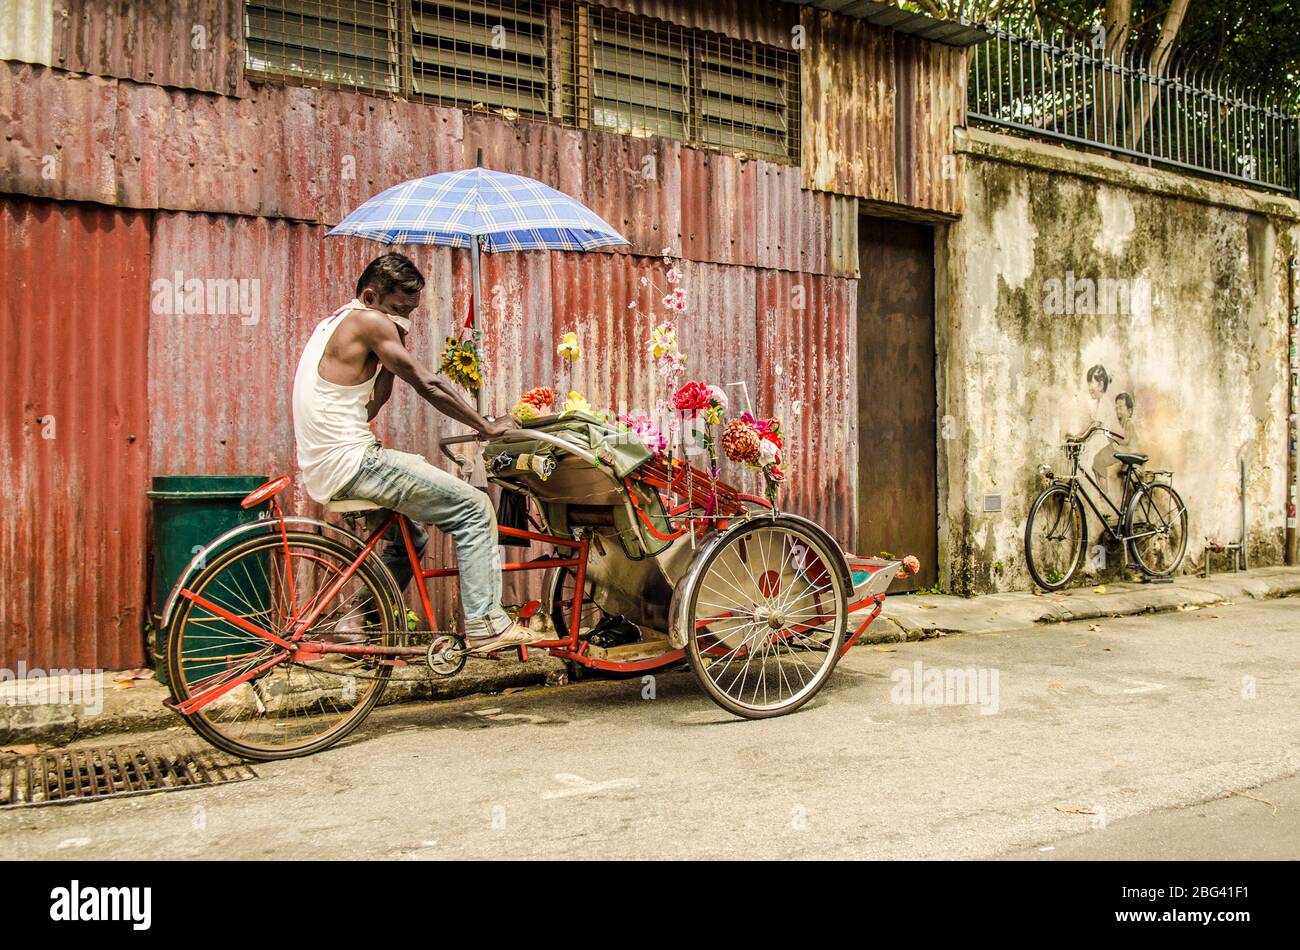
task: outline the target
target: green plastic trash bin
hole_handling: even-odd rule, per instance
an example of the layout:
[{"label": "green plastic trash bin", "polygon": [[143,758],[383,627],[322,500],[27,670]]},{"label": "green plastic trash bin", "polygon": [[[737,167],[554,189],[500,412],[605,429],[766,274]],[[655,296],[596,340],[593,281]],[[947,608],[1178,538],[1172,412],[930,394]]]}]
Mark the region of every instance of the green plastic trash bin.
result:
[{"label": "green plastic trash bin", "polygon": [[[153,505],[152,625],[154,632],[152,649],[155,670],[160,681],[167,683],[166,643],[167,631],[162,628],[162,612],[167,599],[182,573],[196,554],[219,535],[240,524],[257,520],[265,508],[264,504],[243,510],[239,503],[246,495],[270,479],[264,476],[224,476],[176,475],[154,477],[148,495]],[[249,590],[242,592],[253,612],[268,601],[268,593],[260,579],[247,582]],[[234,629],[224,630],[229,624],[219,620],[212,627],[214,659],[223,641],[229,643]],[[205,666],[195,671],[197,676],[217,672],[218,666]]]}]

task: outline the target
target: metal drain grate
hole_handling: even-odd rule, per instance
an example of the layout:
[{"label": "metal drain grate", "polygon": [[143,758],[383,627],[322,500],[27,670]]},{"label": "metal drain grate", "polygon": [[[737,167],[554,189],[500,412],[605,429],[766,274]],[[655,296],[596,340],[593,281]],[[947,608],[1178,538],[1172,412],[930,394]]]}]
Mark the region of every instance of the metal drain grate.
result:
[{"label": "metal drain grate", "polygon": [[161,745],[149,747],[127,747],[121,746],[56,750],[19,757],[0,757],[0,809],[77,802],[150,793],[241,781],[258,777],[249,766],[208,748],[182,745]]}]

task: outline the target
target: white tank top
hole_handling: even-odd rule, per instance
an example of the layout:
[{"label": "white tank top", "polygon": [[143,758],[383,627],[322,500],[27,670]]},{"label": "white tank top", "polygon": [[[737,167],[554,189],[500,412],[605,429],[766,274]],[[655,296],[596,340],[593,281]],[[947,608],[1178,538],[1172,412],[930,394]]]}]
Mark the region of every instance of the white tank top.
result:
[{"label": "white tank top", "polygon": [[368,422],[367,408],[379,370],[369,380],[353,385],[340,385],[322,379],[317,368],[333,332],[348,313],[363,306],[355,299],[317,325],[304,350],[297,367],[293,390],[293,415],[298,461],[308,493],[317,503],[326,503],[359,472],[366,449],[377,441]]}]

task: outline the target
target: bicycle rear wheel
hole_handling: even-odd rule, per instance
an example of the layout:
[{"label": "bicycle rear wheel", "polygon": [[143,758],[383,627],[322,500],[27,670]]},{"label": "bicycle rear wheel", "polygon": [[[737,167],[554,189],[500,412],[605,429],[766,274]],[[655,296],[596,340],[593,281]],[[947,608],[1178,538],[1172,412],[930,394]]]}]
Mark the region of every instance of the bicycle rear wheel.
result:
[{"label": "bicycle rear wheel", "polygon": [[1053,484],[1046,488],[1032,504],[1025,528],[1025,549],[1026,565],[1035,583],[1045,590],[1059,590],[1067,584],[1082,562],[1085,555],[1087,540],[1086,519],[1079,500],[1065,484]]},{"label": "bicycle rear wheel", "polygon": [[185,716],[191,727],[214,746],[250,760],[268,761],[315,753],[339,741],[359,725],[380,698],[392,668],[371,659],[311,651],[311,646],[350,638],[357,645],[396,645],[398,613],[374,564],[365,561],[330,599],[300,641],[303,648],[295,654],[215,611],[219,610],[285,640],[352,564],[356,554],[341,543],[312,533],[290,532],[285,540],[277,532],[251,538],[224,552],[188,584],[168,628],[168,666],[172,696],[178,705],[204,697],[208,700]]},{"label": "bicycle rear wheel", "polygon": [[1131,499],[1126,511],[1125,534],[1131,537],[1129,544],[1133,559],[1143,571],[1150,575],[1159,577],[1170,576],[1179,569],[1185,556],[1187,544],[1188,515],[1186,507],[1181,498],[1171,486],[1161,483],[1142,485]]}]

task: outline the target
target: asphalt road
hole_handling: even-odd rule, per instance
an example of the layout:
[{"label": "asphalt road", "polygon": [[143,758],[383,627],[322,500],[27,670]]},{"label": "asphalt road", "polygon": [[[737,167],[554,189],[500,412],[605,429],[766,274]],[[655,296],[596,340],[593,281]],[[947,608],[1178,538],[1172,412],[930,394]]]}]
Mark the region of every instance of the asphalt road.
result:
[{"label": "asphalt road", "polygon": [[[1282,600],[1144,617],[1047,626],[1023,633],[971,635],[851,651],[819,698],[795,715],[761,722],[736,721],[709,702],[686,670],[659,675],[651,700],[641,680],[603,681],[380,710],[346,743],[311,758],[258,766],[259,779],[238,784],[95,803],[0,812],[0,848],[7,857],[23,859],[100,858],[669,858],[1300,857],[1300,783],[1285,780],[1300,772],[1300,600]],[[929,699],[984,699],[984,703],[898,703],[919,661],[925,671],[971,670],[983,694],[960,696],[932,688]]]}]

